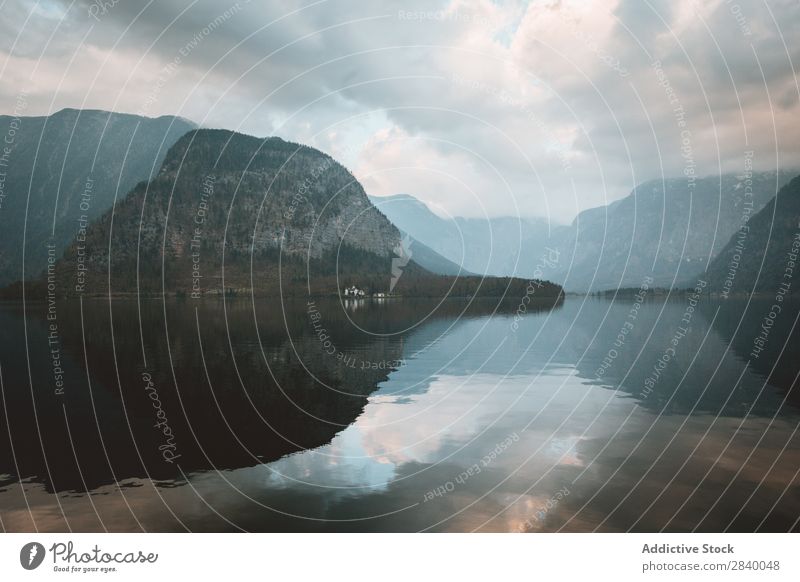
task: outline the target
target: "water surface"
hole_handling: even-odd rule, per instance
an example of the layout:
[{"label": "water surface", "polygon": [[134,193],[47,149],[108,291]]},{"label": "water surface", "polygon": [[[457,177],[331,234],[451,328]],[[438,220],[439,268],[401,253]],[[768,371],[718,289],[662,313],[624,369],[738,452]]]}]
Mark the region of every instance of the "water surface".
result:
[{"label": "water surface", "polygon": [[758,359],[750,353],[771,302],[703,298],[686,326],[687,297],[654,298],[637,307],[632,301],[569,297],[558,306],[530,310],[520,319],[513,304],[392,300],[289,302],[277,300],[88,300],[59,303],[53,320],[45,304],[0,305],[2,396],[0,420],[0,519],[6,531],[628,531],[784,531],[797,528],[800,514],[798,426],[796,306],[783,311]]}]

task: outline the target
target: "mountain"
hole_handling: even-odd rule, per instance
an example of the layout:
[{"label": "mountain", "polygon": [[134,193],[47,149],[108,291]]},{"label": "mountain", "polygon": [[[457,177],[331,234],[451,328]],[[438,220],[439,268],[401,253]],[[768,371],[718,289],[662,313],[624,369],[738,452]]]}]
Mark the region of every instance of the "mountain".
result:
[{"label": "mountain", "polygon": [[434,213],[422,202],[407,193],[384,197],[371,197],[372,202],[382,212],[402,231],[468,272],[498,276],[535,276],[538,261],[552,237],[565,227],[549,223],[546,219],[503,217],[485,219],[456,217],[449,219],[440,217]]},{"label": "mountain", "polygon": [[[323,152],[274,137],[263,139],[224,130],[196,129],[184,135],[170,148],[158,173],[148,182],[141,182],[113,208],[81,231],[46,277],[56,283],[56,294],[173,293],[199,298],[207,294],[253,293],[272,295],[332,294],[351,284],[373,293],[391,290],[404,295],[431,296],[501,295],[512,289],[512,296],[523,297],[527,281],[506,279],[483,281],[478,277],[437,276],[419,265],[404,249],[400,231],[372,205],[360,184],[349,171]],[[559,296],[561,288],[546,283],[537,294]]]},{"label": "mountain", "polygon": [[731,293],[756,291],[776,293],[783,288],[788,292],[797,290],[799,285],[796,263],[800,249],[800,175],[785,185],[772,200],[750,219],[744,227],[733,235],[718,255],[709,265],[706,276],[709,290],[727,295]]},{"label": "mountain", "polygon": [[426,245],[417,240],[405,235],[403,244],[408,246],[407,252],[409,257],[413,257],[415,263],[434,274],[454,276],[467,276],[473,274],[454,262],[449,260]]},{"label": "mountain", "polygon": [[[77,292],[106,293],[106,279],[110,269],[113,292],[156,291],[162,289],[162,277],[166,289],[198,294],[250,287],[266,286],[296,285],[303,276],[302,269],[307,260],[314,275],[336,278],[338,264],[360,268],[390,261],[401,240],[399,231],[371,206],[363,190],[348,170],[320,151],[276,138],[261,139],[229,131],[200,129],[187,133],[172,146],[155,178],[138,184],[115,208],[90,225],[68,248],[58,268],[60,282],[72,279]],[[287,279],[282,278],[278,260],[285,259]]]},{"label": "mountain", "polygon": [[570,291],[590,291],[640,286],[646,276],[654,278],[652,285],[668,287],[674,283],[681,284],[702,273],[710,260],[717,255],[743,222],[763,208],[792,175],[788,172],[765,172],[746,175],[729,174],[696,179],[692,189],[685,178],[648,181],[638,186],[626,197],[603,207],[587,210],[578,215],[568,230],[559,232],[560,240],[553,240],[550,244],[559,250],[561,259],[556,269],[544,273]]},{"label": "mountain", "polygon": [[23,278],[23,251],[25,257],[24,278],[35,277],[45,270],[50,254],[60,256],[66,246],[86,224],[106,212],[117,198],[124,196],[136,183],[150,178],[159,168],[167,151],[180,137],[195,126],[182,118],[168,116],[155,119],[103,111],[64,109],[50,116],[36,117],[0,116],[0,134],[4,135],[7,148],[0,153],[0,285]]}]

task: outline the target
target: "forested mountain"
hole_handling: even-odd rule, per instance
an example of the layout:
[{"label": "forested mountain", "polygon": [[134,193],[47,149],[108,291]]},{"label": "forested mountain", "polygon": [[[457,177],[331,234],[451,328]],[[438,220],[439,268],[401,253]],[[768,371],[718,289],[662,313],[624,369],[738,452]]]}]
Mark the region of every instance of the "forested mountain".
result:
[{"label": "forested mountain", "polygon": [[36,117],[0,116],[0,133],[6,137],[0,167],[0,285],[16,280],[38,276],[46,269],[48,257],[60,255],[79,230],[109,209],[116,198],[121,198],[137,183],[148,179],[159,169],[168,149],[195,125],[185,119],[174,117],[149,118],[103,111],[64,109],[50,116]]}]

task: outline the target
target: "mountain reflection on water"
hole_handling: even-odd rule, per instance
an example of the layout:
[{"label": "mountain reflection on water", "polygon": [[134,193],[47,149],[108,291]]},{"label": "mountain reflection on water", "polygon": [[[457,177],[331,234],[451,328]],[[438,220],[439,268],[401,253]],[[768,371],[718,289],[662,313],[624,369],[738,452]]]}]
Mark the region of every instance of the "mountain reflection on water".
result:
[{"label": "mountain reflection on water", "polygon": [[[0,419],[0,519],[8,531],[172,531],[454,531],[795,530],[800,513],[798,423],[796,315],[781,317],[759,359],[748,356],[769,303],[702,299],[685,336],[671,344],[686,309],[685,297],[647,301],[630,320],[631,301],[568,297],[562,304],[530,311],[514,326],[514,305],[450,300],[440,304],[421,300],[283,302],[274,300],[164,301],[94,300],[58,305],[57,344],[53,344],[42,304],[0,306],[3,412]],[[55,394],[52,346],[57,346],[65,394]],[[672,344],[674,351],[653,382],[654,367]],[[621,342],[619,333],[626,320],[633,322]]]}]

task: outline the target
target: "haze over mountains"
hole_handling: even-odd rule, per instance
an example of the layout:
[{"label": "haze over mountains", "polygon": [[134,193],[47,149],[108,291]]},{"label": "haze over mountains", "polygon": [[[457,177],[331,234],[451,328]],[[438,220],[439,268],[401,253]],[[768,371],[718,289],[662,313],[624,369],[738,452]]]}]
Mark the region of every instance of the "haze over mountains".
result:
[{"label": "haze over mountains", "polygon": [[422,202],[407,193],[384,197],[371,197],[373,204],[391,220],[397,227],[447,259],[473,273],[494,276],[532,276],[538,256],[552,237],[565,228],[541,218],[530,219],[505,217],[483,219],[458,217],[446,219],[434,213]]},{"label": "haze over mountains", "polygon": [[626,197],[602,207],[587,210],[579,214],[570,225],[548,225],[547,220],[504,217],[487,219],[441,218],[418,200],[408,195],[373,198],[373,202],[401,229],[452,261],[474,272],[494,275],[543,276],[564,286],[566,290],[581,292],[640,286],[645,277],[652,277],[654,286],[686,286],[690,279],[701,274],[743,224],[767,205],[777,192],[794,174],[788,171],[705,176],[690,183],[686,178],[648,181],[638,186]]}]

